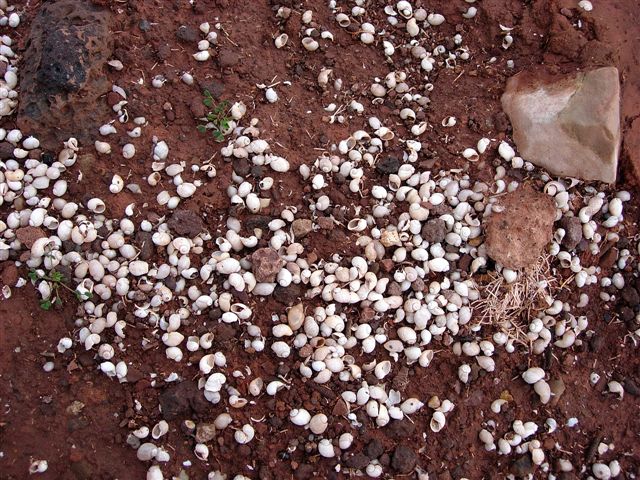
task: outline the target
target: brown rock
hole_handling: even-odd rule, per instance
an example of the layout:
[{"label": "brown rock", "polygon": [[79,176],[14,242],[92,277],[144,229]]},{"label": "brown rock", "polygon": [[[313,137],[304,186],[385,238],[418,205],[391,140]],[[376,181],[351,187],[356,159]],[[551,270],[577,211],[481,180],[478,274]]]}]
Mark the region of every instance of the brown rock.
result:
[{"label": "brown rock", "polygon": [[276,250],[270,247],[266,247],[257,250],[251,255],[252,271],[255,277],[258,282],[274,282],[277,274],[284,264],[284,262],[279,256]]},{"label": "brown rock", "polygon": [[8,262],[4,262],[4,266],[1,271],[0,276],[0,281],[3,285],[7,285],[12,287],[15,286],[19,276],[17,268],[14,263]]},{"label": "brown rock", "polygon": [[114,114],[105,103],[99,99],[111,90],[111,82],[104,73],[104,65],[112,55],[114,37],[111,33],[112,13],[107,9],[83,0],[62,0],[55,2],[44,2],[31,24],[29,36],[25,42],[27,46],[20,72],[20,99],[17,123],[21,131],[37,131],[39,140],[45,149],[53,150],[71,136],[77,137],[81,144],[93,143],[94,131]]},{"label": "brown rock", "polygon": [[618,157],[621,138],[620,115],[620,86],[617,69],[613,66],[566,76],[537,75],[531,72],[523,72],[510,78],[502,98],[502,105],[513,125],[513,138],[523,158],[557,175],[575,177],[587,180],[598,180],[609,183],[615,182]]},{"label": "brown rock", "polygon": [[307,236],[307,234],[311,232],[313,228],[313,224],[312,220],[308,219],[295,219],[292,224],[292,229],[296,240],[303,238]]},{"label": "brown rock", "polygon": [[202,218],[196,212],[189,210],[176,210],[167,222],[169,228],[179,235],[187,236],[191,238],[195,237],[205,229]]},{"label": "brown rock", "polygon": [[551,241],[556,209],[553,200],[548,195],[535,191],[529,185],[503,196],[499,205],[504,209],[499,212],[493,212],[486,223],[486,242],[487,254],[507,268],[517,269],[526,267],[536,262],[546,245]]},{"label": "brown rock", "polygon": [[43,230],[37,227],[28,226],[16,229],[16,236],[21,243],[25,246],[30,249],[35,241],[40,238],[48,237]]},{"label": "brown rock", "polygon": [[207,114],[207,110],[206,106],[202,103],[202,99],[196,97],[191,100],[190,106],[190,110],[194,118],[204,118]]}]

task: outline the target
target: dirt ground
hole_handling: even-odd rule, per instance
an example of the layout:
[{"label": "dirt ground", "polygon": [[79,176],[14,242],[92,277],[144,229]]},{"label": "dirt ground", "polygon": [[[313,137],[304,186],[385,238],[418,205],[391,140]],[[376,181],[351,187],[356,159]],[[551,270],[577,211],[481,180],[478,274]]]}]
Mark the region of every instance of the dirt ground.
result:
[{"label": "dirt ground", "polygon": [[[322,106],[337,100],[316,85],[320,68],[329,65],[351,90],[343,94],[361,98],[375,76],[382,78],[395,67],[387,64],[380,48],[369,48],[337,25],[324,0],[293,2],[288,0],[214,1],[123,1],[105,2],[115,14],[115,55],[127,67],[122,71],[104,70],[110,81],[127,89],[131,116],[144,115],[150,123],[133,143],[145,152],[153,135],[170,140],[172,158],[213,160],[219,172],[216,178],[183,206],[202,215],[212,233],[221,227],[221,214],[231,209],[225,190],[233,165],[219,160],[220,144],[197,132],[192,103],[201,101],[200,88],[213,88],[222,99],[246,102],[251,116],[261,119],[262,137],[276,143],[295,168],[316,157],[321,150],[366,124],[366,117],[356,116],[343,125],[324,123]],[[505,479],[517,457],[486,452],[477,437],[483,423],[492,417],[503,433],[514,419],[535,420],[556,419],[559,429],[542,437],[550,466],[559,458],[569,458],[574,466],[589,465],[597,458],[593,447],[602,441],[616,445],[599,460],[619,459],[624,473],[618,478],[636,478],[640,473],[640,358],[625,323],[618,318],[616,307],[599,301],[597,288],[589,288],[591,302],[583,312],[593,333],[572,349],[550,351],[543,358],[495,351],[496,373],[474,372],[477,377],[469,387],[457,381],[458,358],[445,348],[428,368],[412,368],[404,395],[426,398],[436,394],[457,404],[442,433],[424,433],[428,418],[425,412],[381,430],[364,423],[351,450],[358,453],[374,440],[383,446],[381,464],[386,465],[396,445],[407,445],[419,452],[418,464],[434,479]],[[195,370],[185,361],[177,364],[166,359],[159,344],[143,350],[144,326],[131,316],[125,343],[129,358],[137,361],[129,383],[120,383],[99,373],[93,355],[55,351],[60,337],[74,335],[77,304],[71,298],[61,310],[40,311],[35,290],[28,285],[0,304],[0,479],[25,479],[31,459],[47,459],[49,467],[38,479],[144,479],[148,467],[124,441],[131,428],[160,421],[159,396],[172,386],[163,380],[173,371],[189,382]],[[463,0],[421,2],[449,19],[436,33],[445,43],[460,32],[471,50],[472,62],[438,72],[426,117],[429,127],[423,142],[429,168],[465,168],[477,179],[493,177],[490,162],[466,163],[457,153],[483,136],[499,139],[509,138],[510,126],[499,105],[507,77],[528,68],[567,72],[603,65],[616,65],[621,73],[624,140],[617,188],[639,194],[632,164],[639,129],[632,126],[640,111],[640,4],[635,0],[594,0],[594,12],[583,12],[574,0],[481,0],[476,19],[463,21]],[[182,416],[173,422],[164,442],[173,449],[165,472],[185,471],[190,479],[204,479],[211,469],[252,478],[350,478],[348,473],[335,471],[336,459],[324,459],[301,448],[288,452],[292,439],[302,446],[309,440],[303,431],[293,431],[286,417],[290,405],[310,405],[331,413],[338,398],[331,388],[310,387],[291,371],[294,362],[282,362],[269,352],[254,358],[244,350],[239,332],[205,319],[188,327],[194,332],[216,331],[230,365],[246,365],[266,378],[290,374],[293,387],[275,398],[262,398],[252,412],[268,419],[256,424],[256,440],[247,446],[237,445],[229,428],[212,443],[209,462],[200,462],[192,455],[193,441],[179,427]],[[121,215],[125,206],[141,198],[130,192],[109,196],[110,175],[120,171],[141,182],[149,174],[149,158],[143,154],[125,165],[119,156],[104,157],[88,149],[80,163],[88,166],[83,182],[72,186],[72,195],[108,198],[107,214]],[[330,29],[336,38],[312,54],[299,47],[273,49],[273,39],[281,30],[298,39],[301,12],[313,9],[315,22]],[[224,25],[215,61],[196,65],[191,55],[195,48],[175,38],[179,25],[197,26],[204,21]],[[533,364],[543,365],[552,378],[562,380],[566,389],[557,401],[541,406],[528,386],[511,380]],[[273,188],[272,212],[290,204],[304,210],[315,194],[298,175],[287,175]],[[343,228],[311,234],[302,242],[321,259],[335,252],[357,252],[352,236]],[[274,297],[255,300],[256,324],[270,325],[271,312],[283,313],[291,299]],[[606,380],[591,387],[589,377],[594,370],[625,385],[627,392],[622,401],[605,392]],[[18,52],[41,2],[23,2],[24,19],[17,33]],[[279,88],[280,102],[268,104],[256,84],[288,81],[292,84]],[[194,404],[191,418],[211,422],[221,410],[221,406]],[[330,192],[335,202],[356,207],[358,201],[343,183]],[[631,232],[637,232],[640,199],[636,195],[624,211]],[[157,191],[145,193],[148,206],[136,211],[136,221],[161,213],[154,199]],[[515,399],[499,417],[488,406],[506,390]],[[514,46],[506,52],[501,47],[500,25],[516,26]],[[136,83],[137,78],[162,73],[169,81],[161,90]],[[396,107],[390,102],[367,106],[367,116],[390,117]],[[293,7],[292,18],[282,27],[275,18],[277,4]],[[459,126],[452,136],[440,123],[448,115],[456,116]],[[181,83],[179,72],[197,70],[196,86]],[[331,423],[327,434],[332,439],[347,429],[348,422]],[[367,11],[381,13],[385,2],[367,1]],[[556,478],[587,478],[588,472],[575,471]],[[47,374],[42,367],[47,360],[54,360],[55,369]],[[302,477],[300,465],[311,465],[314,473]],[[580,19],[587,26],[579,31],[570,25]],[[16,272],[4,266],[3,281]],[[575,427],[565,425],[572,416],[580,420]],[[10,128],[15,119],[3,119],[3,128]],[[533,478],[550,478],[540,468]],[[147,32],[139,29],[142,21],[151,22]],[[385,468],[386,478],[404,478],[393,474]],[[192,466],[179,465],[185,458],[193,462]]]}]

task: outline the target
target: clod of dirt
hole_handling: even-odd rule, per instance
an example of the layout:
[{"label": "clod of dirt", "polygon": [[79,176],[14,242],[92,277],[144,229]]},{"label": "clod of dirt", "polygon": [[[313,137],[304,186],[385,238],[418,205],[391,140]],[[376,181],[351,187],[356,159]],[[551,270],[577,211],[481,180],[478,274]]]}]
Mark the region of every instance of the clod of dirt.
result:
[{"label": "clod of dirt", "polygon": [[574,250],[583,238],[583,233],[582,224],[579,218],[573,217],[563,216],[561,220],[558,223],[559,227],[565,229],[565,235],[560,243],[569,250]]},{"label": "clod of dirt", "polygon": [[177,38],[182,41],[188,43],[196,43],[200,38],[199,32],[194,28],[190,26],[182,25],[177,29],[176,34]]},{"label": "clod of dirt", "polygon": [[372,439],[366,446],[364,452],[371,460],[379,458],[384,452],[384,446],[380,441],[376,439]]},{"label": "clod of dirt", "polygon": [[536,262],[546,245],[551,241],[556,209],[553,200],[547,195],[536,191],[526,185],[525,187],[509,193],[502,198],[499,204],[503,211],[494,211],[489,218],[486,225],[486,245],[488,255],[507,268],[517,269],[529,266]]},{"label": "clod of dirt", "polygon": [[266,247],[257,250],[251,255],[252,271],[255,277],[258,282],[274,282],[277,275],[284,263],[280,258],[277,252],[272,248]]},{"label": "clod of dirt", "polygon": [[517,477],[524,477],[534,472],[535,468],[530,454],[526,453],[518,458],[511,466],[511,473]]},{"label": "clod of dirt", "polygon": [[620,113],[620,87],[618,71],[614,66],[568,76],[552,77],[523,72],[510,78],[502,98],[502,105],[513,125],[513,138],[523,158],[556,174],[590,180],[598,180],[609,183],[615,182],[621,136]]},{"label": "clod of dirt", "polygon": [[417,460],[417,456],[415,452],[410,448],[406,446],[400,445],[395,448],[391,461],[392,468],[400,473],[409,473],[415,468]]},{"label": "clod of dirt", "polygon": [[31,248],[34,242],[40,238],[44,238],[47,236],[41,228],[29,226],[24,227],[16,229],[16,236],[18,240],[28,248]]},{"label": "clod of dirt", "polygon": [[440,218],[435,218],[437,219],[430,220],[425,223],[422,229],[421,234],[422,238],[430,243],[439,243],[443,241],[447,233],[447,228],[446,224],[444,220]]},{"label": "clod of dirt", "polygon": [[361,470],[365,469],[370,462],[370,457],[362,453],[357,453],[345,460],[345,465],[349,468],[357,469]]},{"label": "clod of dirt", "polygon": [[[190,414],[192,410],[196,412],[202,410],[202,404],[208,402],[200,397],[200,393],[195,382],[187,380],[177,384],[172,384],[165,389],[159,396],[159,401],[162,414],[164,419],[168,420],[172,420],[184,415]],[[207,408],[206,404],[203,408]]]},{"label": "clod of dirt", "polygon": [[62,0],[43,4],[33,22],[27,42],[20,82],[20,103],[17,120],[19,128],[24,131],[37,131],[41,145],[47,149],[55,148],[73,135],[82,142],[93,142],[96,131],[109,115],[109,106],[98,98],[110,91],[111,85],[103,70],[113,50],[113,36],[110,31],[111,14],[108,10],[81,0]]},{"label": "clod of dirt", "polygon": [[195,237],[205,229],[202,219],[197,213],[191,210],[176,210],[167,222],[168,227],[177,234],[183,236],[187,236],[191,238]]},{"label": "clod of dirt", "polygon": [[294,478],[297,480],[308,480],[313,478],[314,472],[314,466],[307,464],[300,464],[294,473]]},{"label": "clod of dirt", "polygon": [[1,271],[0,276],[0,283],[3,285],[7,285],[12,287],[15,286],[19,276],[17,268],[13,263],[8,262],[4,262],[4,265]]}]

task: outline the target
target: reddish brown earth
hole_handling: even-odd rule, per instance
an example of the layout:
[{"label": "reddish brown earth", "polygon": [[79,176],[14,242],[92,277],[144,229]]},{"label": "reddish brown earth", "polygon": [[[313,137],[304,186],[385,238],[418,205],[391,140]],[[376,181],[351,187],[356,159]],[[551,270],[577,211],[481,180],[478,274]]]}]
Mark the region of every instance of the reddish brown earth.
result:
[{"label": "reddish brown earth", "polygon": [[[132,141],[141,152],[149,149],[152,134],[169,141],[172,159],[214,159],[219,177],[184,206],[202,214],[210,231],[214,234],[220,214],[230,208],[224,191],[232,165],[218,161],[220,145],[196,132],[191,103],[200,99],[199,89],[181,83],[178,72],[196,69],[202,87],[224,86],[221,98],[246,102],[251,116],[261,119],[262,137],[276,142],[295,167],[319,154],[313,149],[325,147],[365,124],[365,118],[356,118],[347,125],[323,123],[321,106],[333,101],[315,85],[320,67],[330,65],[346,85],[357,84],[356,93],[367,89],[373,76],[384,76],[388,70],[379,49],[365,47],[336,25],[321,0],[299,4],[282,0],[296,9],[284,30],[297,39],[302,10],[314,9],[317,20],[333,32],[336,40],[312,56],[298,46],[275,50],[271,39],[279,32],[271,2],[198,1],[193,9],[188,2],[125,1],[109,3],[116,17],[115,54],[127,67],[121,72],[104,72],[130,93],[130,115],[144,115],[150,121],[141,138]],[[429,419],[425,412],[392,427],[377,430],[366,420],[350,452],[360,452],[368,440],[379,440],[383,448],[381,463],[386,464],[398,444],[418,451],[418,464],[436,479],[504,478],[516,456],[502,457],[485,451],[476,437],[483,421],[494,418],[502,435],[514,419],[543,421],[552,416],[560,428],[544,438],[551,466],[557,458],[569,458],[575,466],[595,461],[591,447],[598,438],[616,445],[603,459],[619,458],[626,479],[640,474],[640,391],[640,358],[617,311],[599,302],[597,288],[590,288],[591,303],[586,310],[593,334],[573,349],[538,358],[496,351],[497,374],[474,371],[470,388],[456,381],[457,360],[448,349],[438,353],[429,369],[411,369],[404,396],[450,398],[456,405],[442,433],[422,435]],[[74,334],[75,300],[68,298],[62,311],[41,312],[33,289],[29,285],[0,305],[0,479],[24,479],[31,459],[48,459],[49,468],[39,479],[142,479],[147,467],[124,442],[129,429],[159,421],[158,396],[169,387],[162,380],[173,371],[190,381],[194,368],[168,361],[159,345],[144,352],[139,344],[146,331],[131,318],[125,343],[140,372],[130,371],[131,381],[121,384],[100,374],[91,355],[56,354],[58,339]],[[638,162],[640,94],[640,7],[636,0],[596,1],[593,13],[579,11],[572,0],[546,1],[485,0],[479,3],[479,15],[472,21],[461,22],[459,1],[428,1],[429,8],[443,13],[450,21],[438,31],[444,41],[454,35],[458,23],[477,61],[439,74],[427,116],[431,129],[424,137],[432,168],[469,168],[456,153],[483,134],[500,139],[509,136],[509,126],[498,105],[508,75],[529,67],[563,71],[613,64],[621,70],[625,151],[616,188],[634,189],[632,162]],[[257,436],[250,446],[238,447],[229,428],[212,445],[208,465],[192,456],[193,440],[178,429],[179,421],[174,421],[164,443],[173,449],[166,472],[178,473],[182,459],[192,459],[193,466],[185,469],[190,478],[201,479],[211,470],[262,478],[314,478],[347,478],[348,474],[333,471],[336,461],[304,453],[305,433],[292,427],[285,417],[292,404],[332,412],[337,398],[331,389],[303,385],[295,374],[292,388],[275,399],[259,398],[267,421],[255,424]],[[118,217],[129,202],[143,203],[131,192],[109,197],[108,185],[112,173],[127,170],[140,184],[151,169],[145,154],[125,166],[119,156],[97,157],[92,148],[80,163],[86,179],[73,187],[72,195],[110,198],[107,213]],[[230,365],[248,365],[265,379],[289,373],[271,353],[262,354],[258,363],[242,347],[236,331],[221,332],[217,322],[199,321],[190,328],[199,332],[212,328],[221,340]],[[175,31],[182,23],[196,28],[202,21],[221,21],[229,37],[221,35],[218,61],[196,66],[191,56],[196,47],[176,41]],[[544,406],[534,399],[530,387],[512,380],[529,365],[543,365],[553,378],[563,380],[566,390],[557,403]],[[343,228],[312,233],[302,242],[320,257],[357,250]],[[273,190],[272,211],[296,204],[304,212],[311,194],[298,175],[290,175]],[[594,368],[627,385],[627,395],[620,401],[605,393],[605,378],[594,388],[587,381]],[[289,79],[294,85],[280,89],[281,101],[267,105],[255,84]],[[196,402],[194,410],[177,418],[212,422],[221,407]],[[272,298],[259,301],[257,324],[269,325],[271,312],[282,313],[285,305]],[[516,26],[514,44],[507,55],[500,49],[499,24]],[[170,83],[160,90],[134,84],[141,75],[150,76],[163,73]],[[494,415],[488,407],[506,388],[514,399],[504,414]],[[41,2],[25,3],[26,16],[17,32],[19,46]],[[345,185],[336,187],[331,194],[336,203],[351,206],[354,202]],[[630,232],[637,232],[638,197],[625,210]],[[452,137],[439,123],[448,114],[457,116],[460,127]],[[492,166],[480,161],[471,167],[474,177],[491,178]],[[137,221],[154,214],[156,187],[147,207],[136,213]],[[388,117],[394,106],[368,107],[367,114]],[[327,435],[331,438],[345,430],[347,423],[341,420],[330,425]],[[16,277],[10,266],[1,265],[3,284]],[[41,367],[55,351],[55,370],[46,374]],[[142,33],[137,24],[144,19],[151,21],[151,30]],[[292,438],[302,445],[291,454],[285,451]],[[381,12],[383,2],[369,2],[367,10]],[[584,35],[570,25],[579,20],[586,24]],[[587,478],[586,472],[574,472],[561,478]],[[577,427],[563,426],[570,417],[580,418]],[[85,405],[78,413],[69,411],[74,401]],[[512,72],[504,66],[509,57],[516,62]],[[494,55],[501,60],[491,65],[482,60]],[[148,379],[151,372],[159,374],[154,386]],[[300,475],[310,464],[312,474]],[[539,469],[534,478],[547,478]]]}]

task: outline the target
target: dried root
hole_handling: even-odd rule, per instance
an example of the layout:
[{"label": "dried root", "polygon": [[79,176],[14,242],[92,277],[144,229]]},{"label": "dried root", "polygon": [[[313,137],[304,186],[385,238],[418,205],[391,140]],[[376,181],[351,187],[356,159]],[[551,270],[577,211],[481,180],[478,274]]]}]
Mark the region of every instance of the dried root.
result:
[{"label": "dried root", "polygon": [[481,298],[474,302],[473,306],[479,315],[479,323],[483,325],[491,325],[505,333],[516,342],[526,346],[530,346],[530,342],[527,336],[528,326],[531,319],[550,306],[553,301],[554,293],[559,289],[557,280],[551,272],[549,255],[543,254],[535,264],[519,271],[517,280],[512,283],[507,283],[504,277],[495,271],[490,275],[491,279],[487,284],[479,286]]}]

